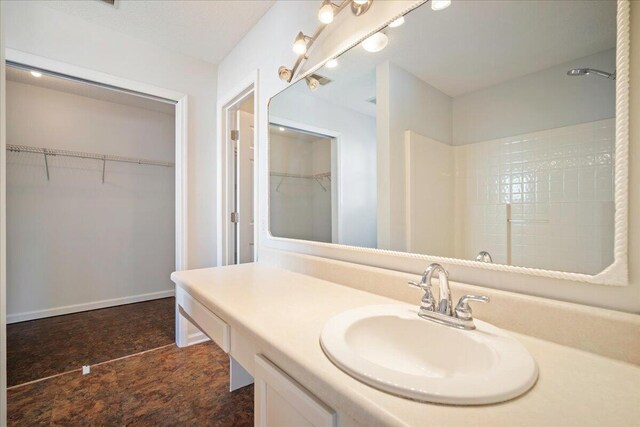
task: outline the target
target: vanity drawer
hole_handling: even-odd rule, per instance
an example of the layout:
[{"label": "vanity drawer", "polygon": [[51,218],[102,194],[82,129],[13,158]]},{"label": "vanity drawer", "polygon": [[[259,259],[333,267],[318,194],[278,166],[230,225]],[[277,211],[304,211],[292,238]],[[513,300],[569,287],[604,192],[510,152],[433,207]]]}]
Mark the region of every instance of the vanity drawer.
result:
[{"label": "vanity drawer", "polygon": [[256,427],[287,426],[298,426],[329,427],[338,425],[336,412],[314,396],[283,371],[263,356],[256,354],[254,369],[255,388],[254,413]]},{"label": "vanity drawer", "polygon": [[184,315],[219,346],[222,350],[228,353],[230,348],[230,327],[221,319],[201,304],[185,291],[179,287],[176,288],[176,298],[182,314]]}]

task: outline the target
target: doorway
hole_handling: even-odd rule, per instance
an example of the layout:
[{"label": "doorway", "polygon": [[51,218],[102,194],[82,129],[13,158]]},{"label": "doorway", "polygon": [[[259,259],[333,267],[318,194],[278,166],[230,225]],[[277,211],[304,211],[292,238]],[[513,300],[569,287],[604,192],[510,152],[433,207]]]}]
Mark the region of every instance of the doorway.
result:
[{"label": "doorway", "polygon": [[8,385],[12,387],[173,343],[175,322],[173,290],[169,277],[181,260],[182,234],[178,225],[183,213],[175,206],[181,206],[182,156],[183,139],[180,132],[184,112],[178,101],[120,88],[23,63],[7,62],[7,257]]},{"label": "doorway", "polygon": [[270,231],[274,236],[295,239],[334,243],[338,242],[336,186],[337,139],[331,136],[272,123],[269,128],[270,136],[270,166],[269,178],[270,198]]},{"label": "doorway", "polygon": [[255,240],[255,175],[255,92],[252,86],[227,105],[223,110],[225,117],[224,141],[227,158],[226,179],[223,180],[227,197],[227,206],[225,212],[224,219],[227,235],[225,252],[227,264],[238,264],[254,262],[256,249]]}]

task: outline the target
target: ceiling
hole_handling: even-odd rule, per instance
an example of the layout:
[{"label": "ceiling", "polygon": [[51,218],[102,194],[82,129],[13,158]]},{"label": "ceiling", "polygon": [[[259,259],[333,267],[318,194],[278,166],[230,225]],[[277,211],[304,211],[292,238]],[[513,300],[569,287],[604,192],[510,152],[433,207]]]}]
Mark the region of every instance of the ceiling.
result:
[{"label": "ceiling", "polygon": [[68,14],[74,15],[100,26],[143,40],[169,50],[213,63],[218,64],[271,7],[276,0],[219,0],[215,1],[189,0],[172,1],[166,0],[118,0],[115,7],[101,1],[91,0],[49,0],[41,3],[46,6]]},{"label": "ceiling", "polygon": [[43,73],[42,77],[37,78],[31,75],[30,71],[9,66],[6,66],[6,79],[8,81],[31,85],[62,92],[123,105],[150,110],[171,115],[175,114],[175,105],[173,104],[147,98],[103,87],[74,80],[61,78]]},{"label": "ceiling", "polygon": [[429,7],[422,7],[406,16],[406,24],[390,32],[390,41],[386,53],[390,60],[448,95],[454,97],[606,50],[615,46],[616,34],[616,3],[612,1],[525,1],[463,1],[457,0],[447,9],[435,12]]},{"label": "ceiling", "polygon": [[289,138],[294,139],[300,142],[306,142],[310,143],[318,141],[329,141],[332,139],[326,136],[313,133],[293,128],[276,125],[269,125],[271,135],[277,135],[284,138]]},{"label": "ceiling", "polygon": [[[405,25],[384,30],[389,38],[389,45],[378,53],[368,53],[359,45],[337,58],[340,64],[334,69],[321,68],[317,72],[333,82],[318,89],[313,95],[369,115],[375,115],[375,106],[368,101],[376,94],[375,67],[386,61],[392,62],[453,98],[458,96],[613,48],[616,36],[616,3],[612,1],[501,1],[454,0],[450,7],[441,11],[433,11],[427,3],[406,15]],[[299,82],[294,90],[309,92],[304,82]]]}]

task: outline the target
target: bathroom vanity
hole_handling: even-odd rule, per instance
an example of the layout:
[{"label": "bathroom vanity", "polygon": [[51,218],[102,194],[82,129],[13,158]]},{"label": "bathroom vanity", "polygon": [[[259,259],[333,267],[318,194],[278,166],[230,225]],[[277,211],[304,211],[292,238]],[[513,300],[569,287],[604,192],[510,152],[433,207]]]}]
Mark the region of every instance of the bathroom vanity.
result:
[{"label": "bathroom vanity", "polygon": [[[419,402],[384,392],[360,382],[334,365],[323,352],[319,339],[326,322],[335,315],[354,308],[383,304],[406,304],[412,300],[419,306],[420,293],[408,288],[403,281],[412,276],[394,273],[395,283],[388,283],[390,289],[396,288],[398,299],[375,294],[376,281],[383,280],[384,270],[368,268],[359,274],[368,282],[354,287],[353,282],[339,284],[265,263],[251,264],[177,272],[171,276],[176,283],[177,304],[181,315],[190,319],[232,358],[231,375],[246,378],[246,372],[255,378],[255,423],[260,426],[275,425],[419,425],[423,426],[458,425],[573,425],[578,426],[627,425],[640,416],[637,398],[640,394],[640,368],[633,359],[619,360],[584,350],[585,346],[596,345],[606,354],[609,344],[594,330],[589,344],[565,345],[545,340],[556,335],[538,337],[507,331],[531,352],[539,369],[539,379],[530,391],[512,400],[494,405],[459,406]],[[482,313],[503,313],[492,320],[506,330],[510,321],[516,329],[536,328],[527,322],[539,322],[541,330],[567,325],[549,323],[550,319],[581,319],[584,314],[574,304],[554,303],[546,318],[530,319],[525,308],[519,315],[500,306],[510,299],[508,293],[488,289],[474,288],[496,298]],[[589,316],[605,328],[613,323],[640,332],[640,323],[634,316],[594,308]],[[314,259],[316,271],[351,267],[343,262]],[[534,305],[545,301],[513,294],[515,308],[527,298]],[[627,347],[623,353],[637,358],[638,348]],[[457,297],[465,287],[454,283],[451,288]],[[351,277],[357,277],[358,271],[351,271]],[[425,342],[425,346],[438,344]]]},{"label": "bathroom vanity", "polygon": [[[564,426],[637,425],[640,414],[640,316],[596,307],[638,312],[638,294],[629,285],[629,218],[629,163],[640,166],[629,153],[629,76],[630,5],[627,0],[567,2],[360,1],[350,3],[355,16],[341,15],[322,37],[292,33],[297,60],[291,68],[269,69],[285,83],[263,79],[261,106],[269,105],[258,124],[256,263],[173,273],[178,305],[178,344],[186,344],[184,325],[189,319],[231,356],[231,389],[255,382],[255,425]],[[220,219],[224,237],[240,236],[228,198],[222,195]],[[440,284],[439,302],[431,294],[432,265],[437,262]],[[225,242],[221,264],[239,259]],[[446,383],[439,389],[422,380]]]}]

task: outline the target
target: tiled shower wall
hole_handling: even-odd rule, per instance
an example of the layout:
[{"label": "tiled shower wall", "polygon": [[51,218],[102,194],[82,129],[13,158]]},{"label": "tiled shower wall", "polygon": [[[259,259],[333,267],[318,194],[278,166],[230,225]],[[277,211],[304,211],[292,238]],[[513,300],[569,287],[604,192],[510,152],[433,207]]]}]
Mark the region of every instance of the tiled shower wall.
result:
[{"label": "tiled shower wall", "polygon": [[[489,250],[495,262],[522,266],[591,274],[597,273],[613,262],[614,206],[614,165],[615,118],[455,147],[456,228],[456,253],[460,258],[471,259],[481,250]],[[510,209],[511,222],[507,221]]]}]

